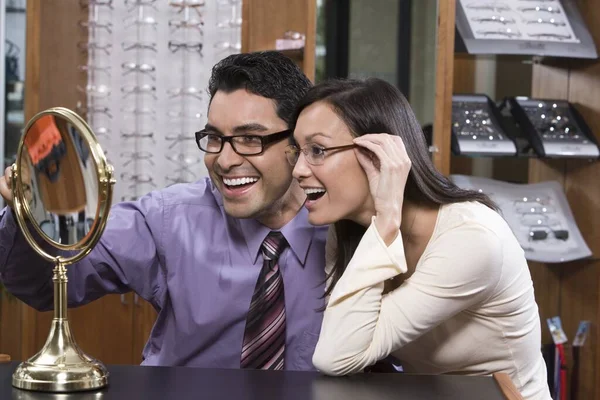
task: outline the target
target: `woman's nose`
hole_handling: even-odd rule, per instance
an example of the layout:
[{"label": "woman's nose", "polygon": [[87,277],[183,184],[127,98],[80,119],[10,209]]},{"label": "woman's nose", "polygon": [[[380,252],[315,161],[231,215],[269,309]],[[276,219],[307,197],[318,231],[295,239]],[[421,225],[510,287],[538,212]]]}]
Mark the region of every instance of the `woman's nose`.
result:
[{"label": "woman's nose", "polygon": [[295,179],[300,180],[304,179],[310,176],[312,172],[309,165],[306,161],[304,154],[300,151],[295,165],[292,174]]}]

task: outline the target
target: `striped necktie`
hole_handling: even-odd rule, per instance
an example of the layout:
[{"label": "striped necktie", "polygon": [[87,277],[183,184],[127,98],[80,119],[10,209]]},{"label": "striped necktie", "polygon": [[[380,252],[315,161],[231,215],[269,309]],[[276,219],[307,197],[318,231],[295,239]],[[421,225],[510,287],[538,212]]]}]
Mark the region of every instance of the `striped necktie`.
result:
[{"label": "striped necktie", "polygon": [[254,292],[247,317],[241,357],[241,368],[256,369],[283,370],[284,366],[286,327],[285,305],[283,279],[278,264],[278,258],[287,245],[287,241],[280,232],[271,231],[261,246],[264,262]]}]

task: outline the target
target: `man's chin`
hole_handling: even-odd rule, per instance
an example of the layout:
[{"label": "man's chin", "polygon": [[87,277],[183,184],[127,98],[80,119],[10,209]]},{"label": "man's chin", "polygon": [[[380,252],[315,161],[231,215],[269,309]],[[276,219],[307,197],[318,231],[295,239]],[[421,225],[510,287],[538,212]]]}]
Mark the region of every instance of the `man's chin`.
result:
[{"label": "man's chin", "polygon": [[244,219],[255,218],[259,212],[250,207],[247,203],[233,203],[225,199],[224,198],[223,203],[225,211],[229,216],[240,219]]}]

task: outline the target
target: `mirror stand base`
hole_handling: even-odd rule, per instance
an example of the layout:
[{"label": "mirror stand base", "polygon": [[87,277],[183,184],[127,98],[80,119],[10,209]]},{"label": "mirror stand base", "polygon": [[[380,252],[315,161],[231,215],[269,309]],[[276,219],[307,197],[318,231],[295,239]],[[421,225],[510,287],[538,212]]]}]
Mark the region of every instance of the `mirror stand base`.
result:
[{"label": "mirror stand base", "polygon": [[21,363],[13,374],[12,385],[17,388],[28,390],[48,392],[68,392],[83,391],[99,389],[106,386],[108,382],[108,372],[106,368],[101,362],[84,354],[73,340],[67,320],[54,318],[47,342],[40,352],[25,362]]}]

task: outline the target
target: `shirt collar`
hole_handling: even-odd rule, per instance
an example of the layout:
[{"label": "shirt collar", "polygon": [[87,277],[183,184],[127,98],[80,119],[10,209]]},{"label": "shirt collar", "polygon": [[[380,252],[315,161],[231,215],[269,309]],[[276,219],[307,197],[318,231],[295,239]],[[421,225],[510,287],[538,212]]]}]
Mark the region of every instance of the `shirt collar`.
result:
[{"label": "shirt collar", "polygon": [[[316,228],[308,223],[307,210],[303,207],[293,219],[280,229],[281,232],[288,242],[291,249],[302,265],[304,266],[315,229]],[[255,265],[259,257],[262,243],[269,233],[271,229],[263,225],[255,219],[239,219],[239,222],[242,234],[246,242],[250,257]]]},{"label": "shirt collar", "polygon": [[[308,223],[308,212],[303,206],[295,217],[279,230],[289,243],[291,249],[302,265],[304,266],[312,240],[316,228]],[[263,225],[255,219],[238,219],[227,216],[227,218],[236,222],[239,226],[246,243],[250,258],[255,265],[258,260],[260,255],[260,250],[262,243],[269,233],[271,229]],[[223,207],[223,201],[220,193],[211,180],[211,189],[218,205]]]}]

